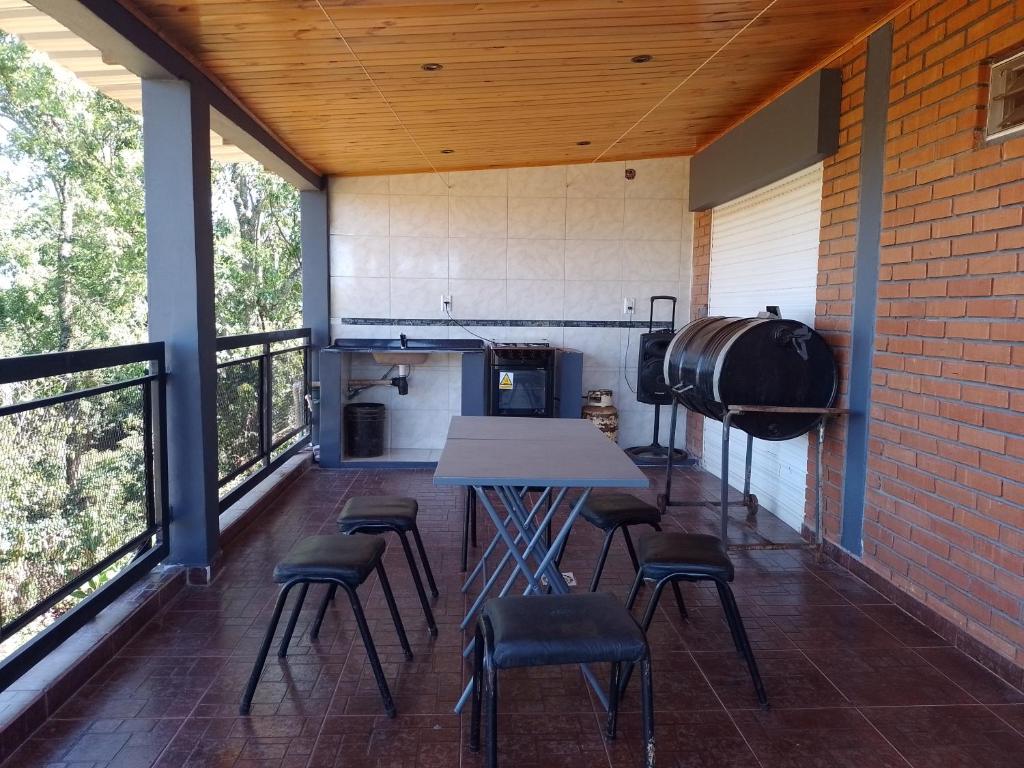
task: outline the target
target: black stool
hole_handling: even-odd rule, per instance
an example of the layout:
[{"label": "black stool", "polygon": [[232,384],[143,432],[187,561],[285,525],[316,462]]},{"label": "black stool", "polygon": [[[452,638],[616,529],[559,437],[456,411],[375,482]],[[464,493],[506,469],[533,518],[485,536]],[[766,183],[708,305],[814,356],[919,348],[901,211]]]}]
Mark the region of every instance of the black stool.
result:
[{"label": "black stool", "polygon": [[338,518],[338,527],[342,534],[362,533],[377,534],[392,531],[398,534],[426,619],[431,636],[437,636],[436,623],[406,534],[410,531],[413,536],[432,596],[436,598],[439,594],[420,533],[417,524],[418,503],[415,499],[396,496],[377,496],[373,497],[354,497],[348,500]]},{"label": "black stool", "polygon": [[486,699],[486,768],[497,768],[497,670],[509,668],[608,662],[612,665],[606,733],[611,740],[616,737],[619,683],[622,664],[641,665],[643,737],[646,768],[654,768],[654,728],[650,652],[645,636],[629,612],[612,595],[601,593],[562,595],[515,596],[492,599],[486,603],[477,624],[474,643],[474,681],[470,735],[470,750],[479,751],[482,700]]},{"label": "black stool", "polygon": [[[381,559],[386,545],[379,538],[368,536],[346,536],[335,534],[314,536],[301,540],[274,569],[274,581],[282,585],[273,614],[239,708],[240,714],[245,715],[249,713],[253,696],[259,680],[289,592],[300,583],[302,587],[280,643],[278,657],[285,656],[310,584],[319,583],[330,584],[332,591],[340,587],[348,594],[364,645],[381,694],[387,716],[394,718],[396,711],[356,589],[361,585],[372,571],[376,571],[403,650],[407,659],[412,659],[412,652]],[[310,638],[317,639],[328,603],[326,596],[310,629]]]},{"label": "black stool", "polygon": [[[682,581],[711,581],[715,583],[736,649],[745,659],[760,704],[765,708],[768,703],[766,694],[738,607],[729,584],[734,579],[734,568],[726,550],[718,538],[710,535],[678,533],[650,533],[639,540],[639,570],[626,604],[627,609],[632,609],[643,581],[648,580],[657,583],[641,623],[642,628],[647,631],[651,623],[662,591],[666,584]],[[622,682],[623,690],[628,681],[631,671],[627,669]]]},{"label": "black stool", "polygon": [[[590,494],[579,515],[585,520],[605,533],[603,544],[592,578],[589,591],[596,592],[603,572],[612,541],[616,532],[621,529],[628,553],[635,572],[640,571],[635,547],[628,526],[639,525],[647,525],[660,533],[661,514],[658,508],[630,494],[622,493],[601,494]],[[687,616],[685,604],[677,583],[673,583],[673,589],[680,615],[684,620]]]}]

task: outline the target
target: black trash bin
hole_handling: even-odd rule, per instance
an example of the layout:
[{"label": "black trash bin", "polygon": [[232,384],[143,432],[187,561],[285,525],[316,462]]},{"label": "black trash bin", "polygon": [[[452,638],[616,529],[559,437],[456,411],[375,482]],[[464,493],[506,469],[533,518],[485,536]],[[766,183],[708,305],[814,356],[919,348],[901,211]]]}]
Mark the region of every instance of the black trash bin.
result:
[{"label": "black trash bin", "polygon": [[381,456],[384,452],[384,430],[386,415],[386,406],[380,403],[353,403],[344,405],[345,453],[350,458],[367,458]]}]

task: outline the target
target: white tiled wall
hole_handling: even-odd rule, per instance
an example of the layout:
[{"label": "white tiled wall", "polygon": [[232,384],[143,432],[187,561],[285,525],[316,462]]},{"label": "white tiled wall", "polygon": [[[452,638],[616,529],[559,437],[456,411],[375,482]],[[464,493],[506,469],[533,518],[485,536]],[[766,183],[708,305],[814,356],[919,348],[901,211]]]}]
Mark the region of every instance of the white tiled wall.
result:
[{"label": "white tiled wall", "polygon": [[[331,178],[330,191],[332,336],[341,337],[465,337],[471,333],[459,328],[342,325],[343,317],[442,318],[441,294],[451,295],[455,319],[590,320],[646,320],[650,295],[665,294],[678,296],[677,326],[688,319],[692,244],[692,215],[687,211],[688,161],[687,157],[582,165],[374,177]],[[584,388],[612,388],[620,415],[620,443],[624,446],[650,443],[654,407],[637,403],[631,388],[635,388],[639,329],[538,327],[518,328],[471,326],[469,330],[486,338],[505,341],[543,340],[584,352]],[[428,364],[414,368],[408,395],[400,397],[389,387],[376,387],[358,398],[388,403],[391,451],[431,451],[441,447],[450,415],[459,411],[459,355],[434,355]],[[356,356],[357,376],[381,375],[384,371],[365,356]],[[624,297],[635,298],[638,312],[631,318],[621,313]],[[668,305],[664,302],[655,318],[668,320]],[[636,171],[633,180],[625,179],[627,167]]]}]

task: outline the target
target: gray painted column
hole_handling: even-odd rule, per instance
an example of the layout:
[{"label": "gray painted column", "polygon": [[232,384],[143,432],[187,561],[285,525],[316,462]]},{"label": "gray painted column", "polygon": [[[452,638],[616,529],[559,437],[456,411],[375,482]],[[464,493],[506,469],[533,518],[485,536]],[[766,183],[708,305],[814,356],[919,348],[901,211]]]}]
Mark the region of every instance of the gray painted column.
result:
[{"label": "gray painted column", "polygon": [[167,393],[169,486],[171,517],[169,562],[209,570],[219,550],[219,521],[217,475],[216,370],[213,244],[211,211],[210,106],[182,80],[143,80],[145,202],[148,257],[149,338],[166,342],[168,378]]},{"label": "gray painted column", "polygon": [[865,501],[872,371],[878,284],[886,135],[892,53],[892,27],[889,23],[869,37],[865,82],[864,111],[860,159],[860,178],[850,363],[849,408],[843,487],[841,545],[846,550],[858,556],[862,551],[864,505]]},{"label": "gray painted column", "polygon": [[[321,379],[319,350],[330,344],[329,307],[330,283],[329,262],[328,195],[326,189],[314,191],[300,191],[301,253],[303,304],[303,325],[311,329],[311,374],[313,382]],[[313,445],[319,443],[320,416],[318,407],[313,408],[312,439]],[[323,382],[321,381],[321,399],[323,395]]]}]

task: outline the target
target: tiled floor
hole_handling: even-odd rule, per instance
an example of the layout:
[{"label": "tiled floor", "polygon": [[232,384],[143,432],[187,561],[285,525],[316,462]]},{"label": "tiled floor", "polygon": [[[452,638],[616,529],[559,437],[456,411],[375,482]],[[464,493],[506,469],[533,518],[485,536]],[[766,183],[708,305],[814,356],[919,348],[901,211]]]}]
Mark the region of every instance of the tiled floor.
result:
[{"label": "tiled floor", "polygon": [[[433,487],[430,471],[311,470],[228,551],[223,571],[210,588],[188,588],[23,746],[3,767],[82,768],[212,766],[240,768],[413,768],[482,765],[464,748],[467,725],[450,711],[465,680],[458,623],[465,607],[458,565],[461,506],[456,491]],[[736,591],[771,699],[769,711],[759,710],[745,669],[735,653],[712,589],[685,585],[691,618],[683,623],[667,599],[653,629],[658,765],[702,768],[880,766],[1011,768],[1024,764],[1024,694],[1000,681],[846,572],[799,552],[736,553]],[[273,564],[302,535],[333,531],[335,517],[347,496],[378,493],[414,494],[421,503],[421,525],[442,593],[435,607],[441,635],[430,640],[399,547],[389,549],[386,560],[416,656],[413,662],[404,661],[375,583],[361,590],[400,714],[394,721],[383,718],[376,688],[344,601],[335,601],[318,642],[296,639],[285,663],[271,657],[249,718],[237,716],[238,700],[274,601]],[[575,667],[502,674],[500,730],[503,765],[518,768],[641,766],[635,684],[624,699],[619,740],[606,742],[593,698]],[[587,580],[600,535],[581,522],[562,567]],[[670,509],[667,528],[713,531],[717,520],[708,509]],[[622,595],[631,575],[623,547],[615,545],[603,585]],[[695,470],[680,471],[676,496],[714,498],[715,485]],[[762,513],[760,523],[775,538],[786,535],[779,522]],[[737,516],[736,535],[753,539]]]}]

